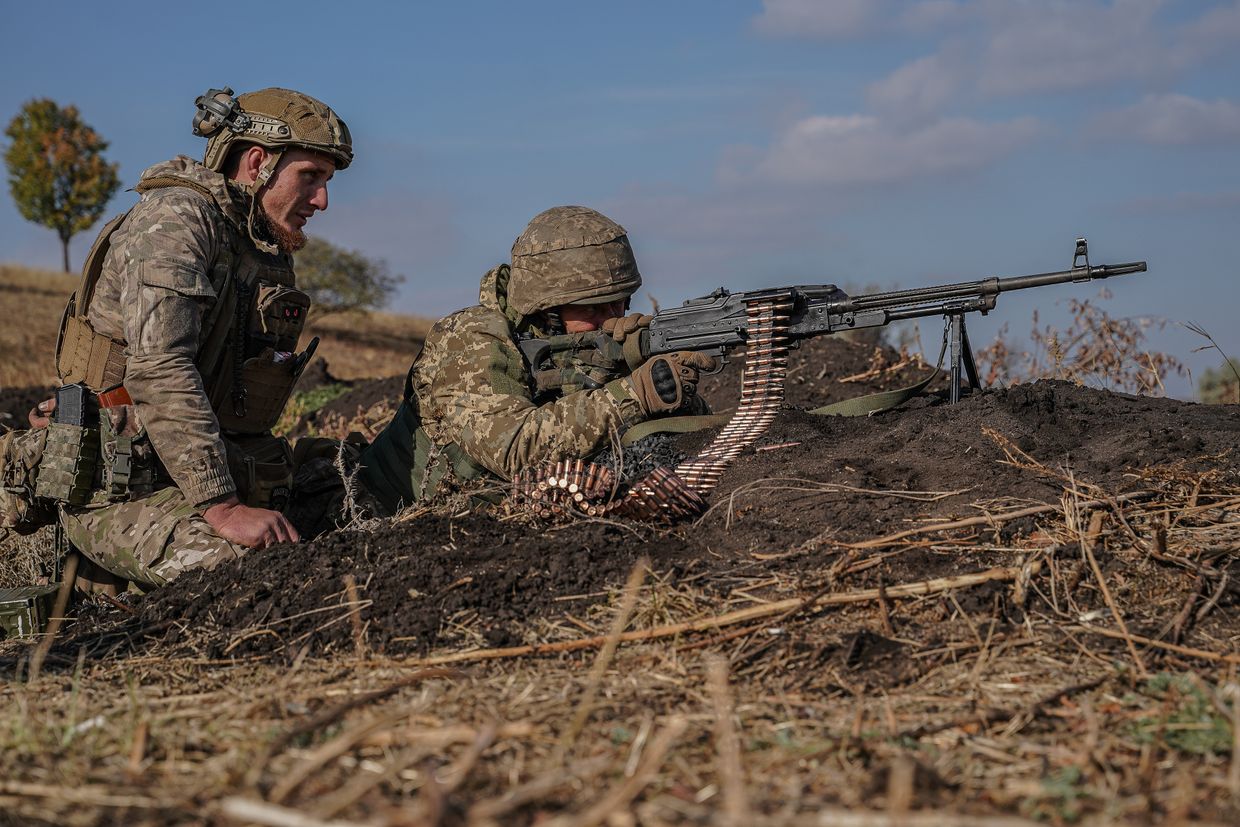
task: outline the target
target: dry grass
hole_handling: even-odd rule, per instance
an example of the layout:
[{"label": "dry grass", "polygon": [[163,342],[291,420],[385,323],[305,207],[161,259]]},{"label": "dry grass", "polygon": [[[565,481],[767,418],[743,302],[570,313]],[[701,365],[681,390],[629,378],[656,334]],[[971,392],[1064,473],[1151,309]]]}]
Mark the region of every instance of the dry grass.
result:
[{"label": "dry grass", "polygon": [[[1093,301],[1073,298],[1069,302],[1070,321],[1062,332],[1050,324],[1040,324],[1038,312],[1034,310],[1028,342],[1024,347],[1009,342],[1005,323],[993,343],[976,352],[980,376],[985,385],[1012,384],[1043,379],[1060,379],[1117,391],[1166,396],[1164,381],[1170,375],[1185,375],[1186,367],[1176,356],[1148,349],[1147,342],[1149,332],[1166,328],[1167,320],[1155,317],[1118,318]],[[1101,290],[1099,301],[1110,299],[1109,291]]]},{"label": "dry grass", "polygon": [[79,277],[59,272],[0,264],[0,319],[5,320],[0,326],[0,391],[10,388],[51,387],[58,383],[53,363],[58,325],[67,299],[77,286]]},{"label": "dry grass", "polygon": [[318,353],[326,359],[333,375],[345,381],[392,376],[406,373],[434,320],[426,318],[383,312],[354,312],[329,315],[318,321],[312,315],[306,340],[311,335],[320,336],[321,342]]},{"label": "dry grass", "polygon": [[[1037,531],[1016,543],[1000,543],[1001,513],[980,499],[975,507],[994,518],[991,532],[922,520],[917,535],[815,549],[832,586],[821,593],[780,574],[714,571],[710,592],[648,572],[588,611],[529,623],[524,635],[542,656],[481,650],[472,613],[451,618],[462,647],[414,659],[369,655],[362,630],[355,651],[324,660],[213,660],[121,644],[111,656],[54,653],[35,682],[24,679],[25,642],[0,647],[13,679],[0,690],[0,804],[13,823],[100,824],[636,825],[699,824],[887,825],[1235,823],[1240,814],[1240,626],[1219,602],[1231,592],[1227,571],[1240,545],[1239,493],[1211,477],[1161,472],[1142,482],[1151,494],[1127,500],[1031,462],[1013,449],[1008,461],[1032,473],[1064,476],[1063,501],[1042,513]],[[936,587],[900,579],[902,554],[911,549],[952,557],[961,576],[1010,565],[1012,573],[976,586]],[[697,630],[626,644],[635,631],[655,632],[671,623]],[[364,584],[349,602],[365,605]]]}]

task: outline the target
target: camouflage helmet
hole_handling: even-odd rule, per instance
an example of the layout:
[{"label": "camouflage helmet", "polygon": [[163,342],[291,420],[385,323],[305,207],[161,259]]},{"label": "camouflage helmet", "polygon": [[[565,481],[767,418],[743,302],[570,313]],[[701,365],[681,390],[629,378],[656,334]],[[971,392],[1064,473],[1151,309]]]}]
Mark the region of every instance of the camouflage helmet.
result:
[{"label": "camouflage helmet", "polygon": [[300,147],[327,155],[334,161],[338,171],[347,168],[353,157],[350,133],[346,124],[326,105],[314,98],[296,91],[280,88],[268,88],[234,97],[231,88],[210,90],[196,99],[197,112],[193,121],[193,133],[208,140],[203,164],[213,170],[222,171],[231,147],[240,142],[257,144],[273,151],[277,157],[288,147]]},{"label": "camouflage helmet", "polygon": [[595,210],[580,206],[558,206],[547,210],[534,217],[513,244],[511,252],[511,271],[507,291],[508,306],[525,317],[566,304],[599,304],[628,298],[641,286],[641,277],[624,228]]}]

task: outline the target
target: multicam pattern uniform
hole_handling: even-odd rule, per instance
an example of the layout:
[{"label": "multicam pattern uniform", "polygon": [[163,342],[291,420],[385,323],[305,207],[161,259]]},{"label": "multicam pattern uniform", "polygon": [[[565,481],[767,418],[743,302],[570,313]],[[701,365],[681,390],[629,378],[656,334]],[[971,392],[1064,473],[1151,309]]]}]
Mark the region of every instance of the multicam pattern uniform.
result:
[{"label": "multicam pattern uniform", "polygon": [[233,310],[219,302],[239,266],[264,268],[292,281],[290,258],[258,254],[245,231],[249,198],[223,176],[184,156],[146,169],[140,182],[183,180],[198,186],[168,186],[148,190],[113,236],[88,314],[96,331],[127,342],[125,386],[171,485],[137,501],[65,511],[65,527],[72,543],[95,562],[118,574],[143,583],[162,583],[193,567],[210,567],[243,554],[243,549],[217,535],[199,515],[204,505],[236,493],[223,438],[204,383],[200,352],[214,314]]}]

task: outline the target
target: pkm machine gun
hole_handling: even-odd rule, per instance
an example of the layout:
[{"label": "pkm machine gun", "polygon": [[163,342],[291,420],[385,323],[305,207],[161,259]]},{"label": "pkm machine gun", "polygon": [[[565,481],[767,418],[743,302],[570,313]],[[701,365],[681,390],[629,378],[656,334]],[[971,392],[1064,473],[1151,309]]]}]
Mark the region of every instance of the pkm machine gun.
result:
[{"label": "pkm machine gun", "polygon": [[762,301],[787,308],[787,315],[772,332],[776,339],[794,343],[800,340],[843,331],[886,326],[896,321],[936,316],[944,316],[944,349],[950,348],[950,402],[959,402],[964,377],[976,389],[980,384],[965,322],[967,313],[986,314],[995,307],[1000,293],[1071,282],[1082,282],[1147,271],[1146,261],[1096,265],[1090,263],[1086,238],[1077,238],[1071,269],[1011,277],[992,277],[980,280],[851,297],[833,284],[782,287],[736,293],[721,287],[707,296],[686,301],[682,306],[660,311],[642,334],[642,353],[648,356],[691,349],[724,358],[730,349],[748,344],[759,331],[752,326],[747,308]]}]

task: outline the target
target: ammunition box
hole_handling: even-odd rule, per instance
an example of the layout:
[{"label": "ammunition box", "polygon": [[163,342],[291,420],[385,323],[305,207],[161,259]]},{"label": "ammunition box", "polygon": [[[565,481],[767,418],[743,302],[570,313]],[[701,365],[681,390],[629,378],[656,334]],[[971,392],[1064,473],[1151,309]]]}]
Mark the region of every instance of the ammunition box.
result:
[{"label": "ammunition box", "polygon": [[42,632],[46,627],[51,614],[58,585],[53,584],[46,586],[28,586],[0,589],[0,639],[24,637]]}]

